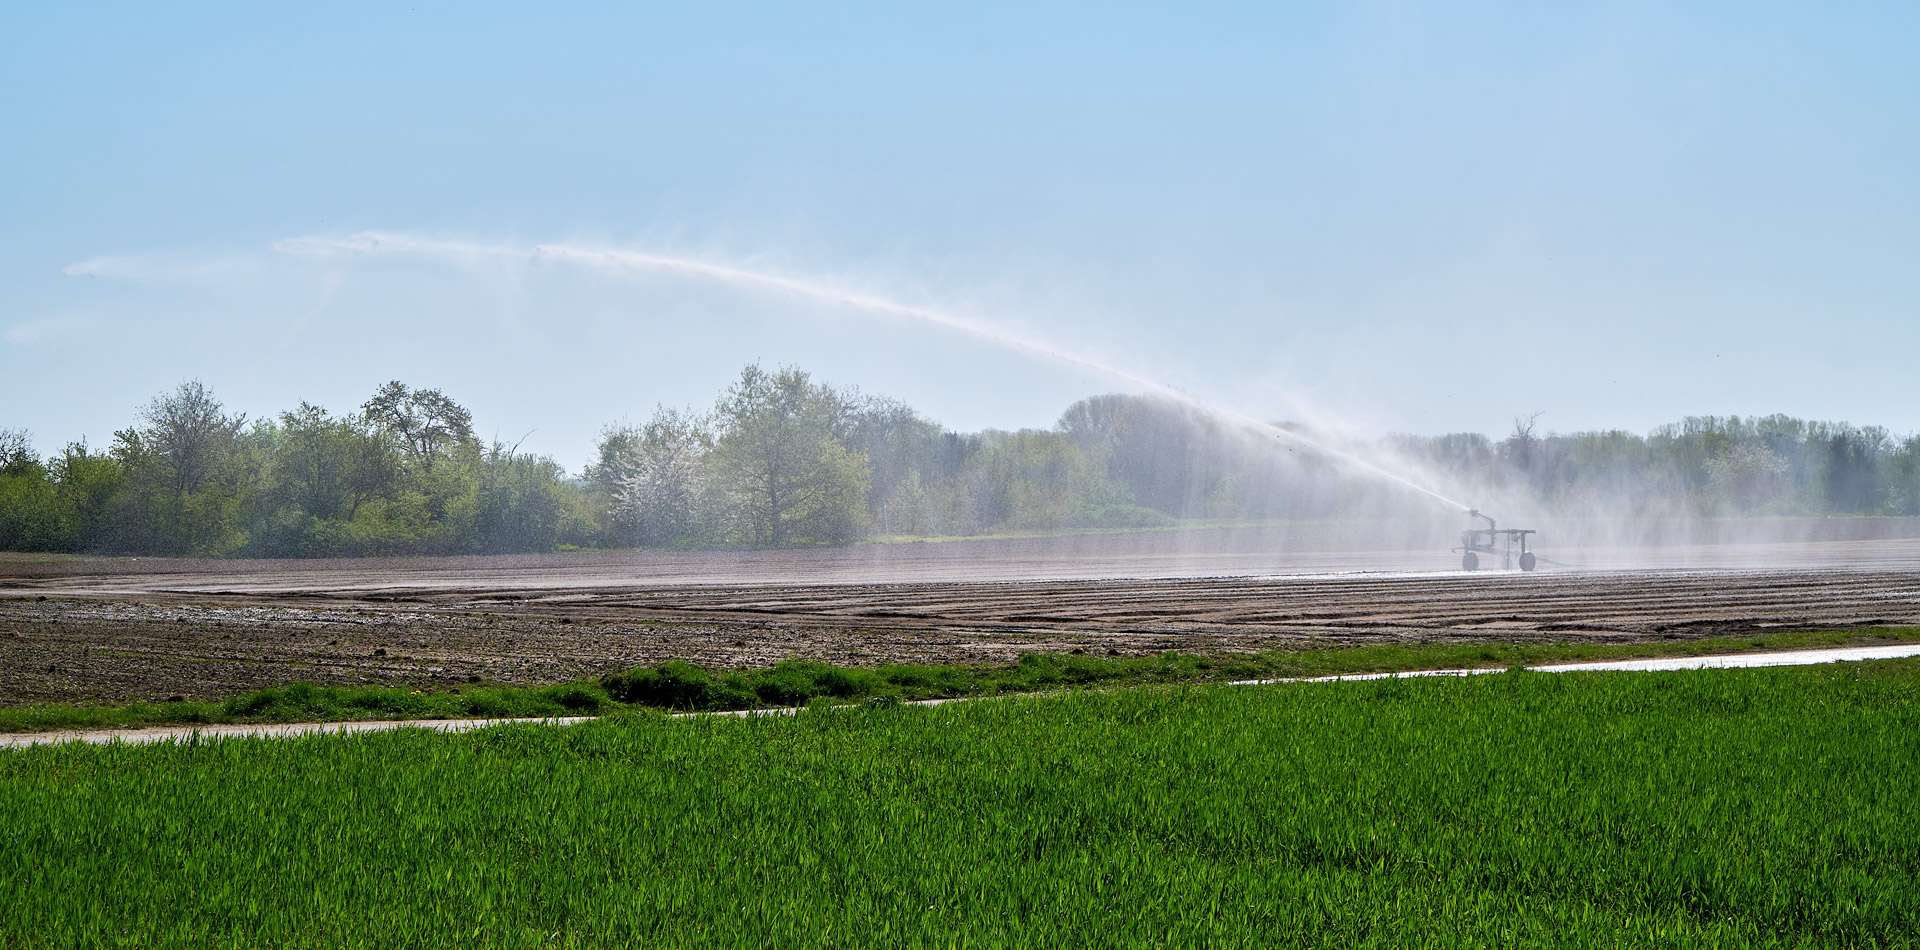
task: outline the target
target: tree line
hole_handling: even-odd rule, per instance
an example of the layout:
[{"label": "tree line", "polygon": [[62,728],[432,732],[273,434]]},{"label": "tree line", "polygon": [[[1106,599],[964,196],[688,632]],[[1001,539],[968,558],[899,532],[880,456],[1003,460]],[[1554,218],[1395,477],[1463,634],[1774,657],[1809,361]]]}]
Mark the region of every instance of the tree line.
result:
[{"label": "tree line", "polygon": [[1498,441],[1476,434],[1393,438],[1388,441],[1404,456],[1420,460],[1456,482],[1525,491],[1549,506],[1567,510],[1605,510],[1655,517],[1920,515],[1920,434],[1898,437],[1881,427],[1803,420],[1778,414],[1758,417],[1698,416],[1660,427],[1645,436],[1620,430],[1538,435],[1534,416],[1517,419],[1512,433]]},{"label": "tree line", "polygon": [[[0,428],[0,550],[158,555],[287,557],[534,552],[576,547],[779,547],[844,544],[879,535],[922,536],[1165,526],[1195,519],[1245,520],[1365,517],[1407,509],[1404,491],[1354,472],[1298,441],[1254,433],[1166,399],[1109,394],[1078,401],[1051,428],[963,433],[944,428],[898,401],[822,384],[800,369],[750,366],[706,409],[661,407],[647,421],[606,426],[590,464],[576,476],[549,458],[476,437],[471,413],[441,391],[388,382],[353,410],[338,415],[311,403],[261,420],[231,412],[198,380],[152,399],[102,451],[81,442],[42,458],[26,432]],[[1770,416],[1689,418],[1643,436],[1621,431],[1537,435],[1529,418],[1500,440],[1477,434],[1390,437],[1365,449],[1408,461],[1422,477],[1479,491],[1523,491],[1551,505],[1655,516],[1920,514],[1920,437],[1897,438],[1883,429]]]},{"label": "tree line", "polygon": [[230,412],[200,381],[190,381],[150,401],[103,451],[79,441],[46,459],[35,457],[25,432],[0,431],[0,549],[155,555],[291,557],[361,554],[510,552],[539,551],[592,539],[591,519],[558,463],[498,442],[482,443],[474,434],[470,412],[438,391],[389,382],[356,410],[338,416],[308,402],[268,419]]}]

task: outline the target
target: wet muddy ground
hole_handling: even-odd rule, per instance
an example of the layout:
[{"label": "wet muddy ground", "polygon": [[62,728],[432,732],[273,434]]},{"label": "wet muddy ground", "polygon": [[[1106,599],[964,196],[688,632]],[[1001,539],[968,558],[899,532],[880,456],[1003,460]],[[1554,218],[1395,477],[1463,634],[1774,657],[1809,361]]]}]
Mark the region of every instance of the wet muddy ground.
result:
[{"label": "wet muddy ground", "polygon": [[598,553],[520,557],[264,562],[0,557],[0,703],[205,699],[287,682],[444,687],[479,681],[537,683],[561,681],[677,658],[711,666],[759,666],[790,656],[843,663],[1005,661],[1034,650],[1112,653],[1235,652],[1310,645],[1471,640],[1634,640],[1692,638],[1771,629],[1920,624],[1920,543],[1913,525],[1862,521],[1791,542],[1699,542],[1579,551],[1564,557],[1638,559],[1652,570],[1443,571],[1448,558],[1426,544],[1394,546],[1329,529],[1288,549],[1266,534],[1230,531],[863,547],[822,551]]}]

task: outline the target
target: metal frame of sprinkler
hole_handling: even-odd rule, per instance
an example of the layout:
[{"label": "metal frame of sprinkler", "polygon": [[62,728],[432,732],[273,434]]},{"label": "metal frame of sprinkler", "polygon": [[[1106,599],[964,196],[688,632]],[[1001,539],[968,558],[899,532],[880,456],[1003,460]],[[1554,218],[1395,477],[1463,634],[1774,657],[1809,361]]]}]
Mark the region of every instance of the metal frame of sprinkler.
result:
[{"label": "metal frame of sprinkler", "polygon": [[1479,554],[1502,556],[1503,569],[1511,570],[1515,566],[1516,552],[1519,570],[1532,572],[1536,566],[1536,557],[1528,548],[1528,536],[1537,532],[1532,529],[1499,529],[1494,519],[1475,509],[1469,509],[1464,514],[1486,521],[1487,528],[1469,528],[1461,533],[1461,545],[1451,550],[1463,554],[1461,564],[1463,570],[1470,571],[1479,569]]}]

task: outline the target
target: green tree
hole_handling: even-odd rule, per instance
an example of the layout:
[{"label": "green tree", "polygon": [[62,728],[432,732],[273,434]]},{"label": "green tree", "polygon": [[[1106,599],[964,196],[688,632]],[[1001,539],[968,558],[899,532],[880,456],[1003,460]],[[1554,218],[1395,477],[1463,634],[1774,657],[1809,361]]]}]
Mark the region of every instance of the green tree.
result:
[{"label": "green tree", "polygon": [[869,524],[865,503],[871,476],[866,458],[843,445],[834,434],[840,401],[829,387],[814,383],[804,371],[789,367],[770,374],[757,365],[748,365],[719,402],[715,414],[717,436],[709,467],[717,487],[731,508],[741,539],[757,546],[781,547],[797,542],[843,543],[858,538]]},{"label": "green tree", "polygon": [[57,487],[58,501],[68,550],[102,551],[123,549],[121,507],[127,482],[126,468],[109,454],[93,452],[82,442],[68,444],[60,455],[49,461],[49,473]]},{"label": "green tree", "polygon": [[917,486],[929,485],[958,476],[961,466],[948,449],[950,434],[937,424],[918,415],[910,406],[896,399],[863,395],[856,390],[838,394],[839,405],[835,409],[834,436],[844,447],[868,459],[870,471],[868,509],[876,512],[881,504],[905,503],[897,500],[912,492],[905,487],[910,481]]},{"label": "green tree", "polygon": [[139,441],[149,462],[158,466],[161,473],[181,495],[191,495],[232,475],[230,468],[246,418],[244,414],[227,414],[219,400],[198,379],[181,383],[173,392],[154,398],[140,413]]},{"label": "green tree", "polygon": [[1920,515],[1920,434],[1907,437],[1889,452],[1883,463],[1885,471],[1883,478],[1887,488],[1886,511],[1890,514],[1908,516]]},{"label": "green tree", "polygon": [[268,472],[269,490],[277,501],[318,518],[351,520],[366,501],[390,493],[398,477],[398,461],[388,443],[357,417],[332,417],[325,409],[303,401],[297,410],[282,413],[272,431],[272,446]]},{"label": "green tree", "polygon": [[221,556],[239,549],[248,540],[243,526],[244,493],[249,484],[241,437],[245,414],[230,414],[199,380],[191,380],[154,399],[140,411],[138,425],[118,432],[109,454],[127,471],[128,483],[121,494],[117,540],[132,552]]},{"label": "green tree", "polygon": [[32,449],[31,435],[24,430],[0,429],[0,550],[29,551],[58,550],[66,541],[57,509],[57,489]]},{"label": "green tree", "polygon": [[382,386],[362,408],[366,421],[389,434],[410,460],[424,472],[431,472],[436,463],[453,457],[461,446],[477,445],[472,426],[471,413],[436,389],[412,389],[397,380]]},{"label": "green tree", "polygon": [[1707,461],[1710,482],[1718,495],[1737,512],[1745,513],[1765,509],[1787,495],[1789,487],[1787,476],[1790,468],[1788,461],[1762,444],[1751,442],[1742,442],[1732,446]]},{"label": "green tree", "polygon": [[[381,496],[366,520],[387,526],[382,530],[409,538],[408,546],[421,551],[475,551],[471,517],[476,508],[483,461],[488,453],[474,436],[470,412],[436,389],[413,389],[397,381],[385,384],[362,408],[363,423],[389,445],[398,464],[389,490]],[[461,525],[454,525],[456,508],[461,512]]]},{"label": "green tree", "polygon": [[983,448],[970,460],[968,478],[982,520],[988,524],[1018,530],[1050,530],[1072,527],[1125,527],[1164,524],[1170,520],[1165,515],[1134,505],[1128,489],[1086,456],[1070,438],[1057,431],[1029,429],[1011,433],[990,431],[983,434]]},{"label": "green tree", "polygon": [[510,553],[548,551],[563,543],[577,544],[585,540],[591,520],[580,496],[565,483],[565,469],[547,457],[519,453],[516,447],[495,443],[478,456],[472,492],[456,500],[449,514],[457,550],[473,553]]},{"label": "green tree", "polygon": [[39,460],[33,449],[31,432],[23,429],[0,428],[0,475],[17,475],[26,474],[38,465]]},{"label": "green tree", "polygon": [[618,545],[660,546],[693,540],[698,531],[705,459],[714,442],[706,421],[693,413],[662,406],[644,426],[611,427],[603,431],[598,463],[590,469],[589,478],[598,484],[608,499],[609,538]]},{"label": "green tree", "polygon": [[1819,461],[1819,487],[1827,512],[1849,514],[1876,512],[1883,507],[1887,492],[1879,473],[1882,457],[1888,453],[1892,439],[1886,431],[1878,427],[1859,428],[1841,423],[1817,434]]}]

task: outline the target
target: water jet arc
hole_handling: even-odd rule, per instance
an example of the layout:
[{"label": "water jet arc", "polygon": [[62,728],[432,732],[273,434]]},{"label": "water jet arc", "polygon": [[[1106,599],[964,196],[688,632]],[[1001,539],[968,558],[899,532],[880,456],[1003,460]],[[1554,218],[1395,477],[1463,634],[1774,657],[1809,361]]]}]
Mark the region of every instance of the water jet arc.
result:
[{"label": "water jet arc", "polygon": [[363,232],[344,239],[295,238],[275,243],[276,250],[292,253],[333,252],[416,255],[456,260],[491,258],[569,262],[621,273],[660,271],[759,290],[780,291],[890,317],[903,318],[963,333],[985,342],[1127,382],[1156,395],[1252,431],[1304,446],[1357,472],[1397,485],[1460,512],[1470,507],[1372,462],[1297,432],[1202,399],[1158,380],[1037,340],[1021,337],[965,317],[791,278],[686,258],[627,251],[581,248],[563,244],[535,245],[530,252],[510,248]]}]

